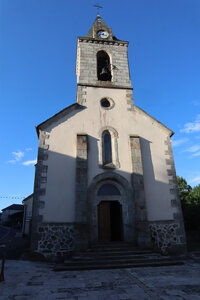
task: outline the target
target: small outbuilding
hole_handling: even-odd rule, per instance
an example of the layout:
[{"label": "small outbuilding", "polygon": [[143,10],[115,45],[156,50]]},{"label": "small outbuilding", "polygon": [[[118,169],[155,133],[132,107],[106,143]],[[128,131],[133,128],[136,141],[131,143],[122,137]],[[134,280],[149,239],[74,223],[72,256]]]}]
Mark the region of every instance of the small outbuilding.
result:
[{"label": "small outbuilding", "polygon": [[22,202],[24,206],[24,214],[23,221],[22,234],[28,236],[30,236],[31,229],[32,215],[32,208],[33,198],[33,194],[31,194],[22,201]]}]

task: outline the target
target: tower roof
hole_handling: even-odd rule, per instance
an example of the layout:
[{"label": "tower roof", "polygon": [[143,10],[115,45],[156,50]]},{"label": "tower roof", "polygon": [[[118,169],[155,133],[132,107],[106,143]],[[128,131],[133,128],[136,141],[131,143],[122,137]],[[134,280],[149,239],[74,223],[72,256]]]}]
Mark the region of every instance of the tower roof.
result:
[{"label": "tower roof", "polygon": [[113,35],[112,30],[112,28],[109,28],[99,14],[98,14],[93,24],[88,33],[85,37],[90,38],[95,38],[97,37],[97,33],[102,30],[105,31],[107,31],[109,33],[109,37],[108,40],[119,40]]}]

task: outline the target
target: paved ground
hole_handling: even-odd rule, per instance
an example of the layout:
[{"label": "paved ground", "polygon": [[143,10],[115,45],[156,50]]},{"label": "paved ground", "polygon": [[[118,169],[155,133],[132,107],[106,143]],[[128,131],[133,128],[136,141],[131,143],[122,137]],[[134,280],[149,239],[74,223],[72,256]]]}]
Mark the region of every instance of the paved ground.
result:
[{"label": "paved ground", "polygon": [[191,260],[187,261],[185,265],[181,266],[158,267],[154,268],[149,267],[145,268],[86,271],[76,271],[54,272],[53,269],[54,264],[34,262],[7,260],[5,268],[5,282],[0,282],[0,299],[22,300],[35,299],[40,300],[62,299],[73,300],[71,299],[82,300],[99,300],[132,299],[139,300],[144,299],[146,300],[151,299],[155,300],[159,299],[168,300],[175,299],[195,300],[200,299],[200,262]]},{"label": "paved ground", "polygon": [[14,229],[10,227],[0,225],[0,259],[3,253],[8,259],[19,259],[24,251],[25,251],[25,249],[29,247],[29,242],[27,238],[23,237],[22,238],[21,230]]}]

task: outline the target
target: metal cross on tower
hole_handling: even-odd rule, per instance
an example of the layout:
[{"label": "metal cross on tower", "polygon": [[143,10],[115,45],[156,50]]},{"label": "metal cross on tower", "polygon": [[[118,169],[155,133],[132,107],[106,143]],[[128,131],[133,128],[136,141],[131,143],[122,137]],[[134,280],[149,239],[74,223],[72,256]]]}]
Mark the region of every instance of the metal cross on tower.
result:
[{"label": "metal cross on tower", "polygon": [[104,8],[98,4],[94,4],[96,5],[92,5],[96,8],[97,8],[97,14],[99,17],[100,13],[99,15],[99,9]]}]

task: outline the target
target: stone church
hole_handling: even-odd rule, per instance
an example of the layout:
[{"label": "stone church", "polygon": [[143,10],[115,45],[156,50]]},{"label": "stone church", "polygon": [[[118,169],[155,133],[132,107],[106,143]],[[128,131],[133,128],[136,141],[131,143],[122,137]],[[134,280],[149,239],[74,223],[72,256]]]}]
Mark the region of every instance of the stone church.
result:
[{"label": "stone church", "polygon": [[127,54],[128,42],[118,39],[98,14],[91,28],[86,36],[77,38],[76,72],[77,78],[77,90],[76,103],[72,104],[40,124],[36,128],[39,140],[38,159],[36,166],[33,205],[33,212],[31,242],[32,250],[41,253],[47,258],[65,256],[74,251],[81,251],[98,243],[125,242],[140,248],[153,248],[165,253],[183,253],[185,249],[185,236],[181,208],[178,193],[175,169],[170,139],[173,134],[171,130],[133,103],[133,89],[130,77],[128,58]]}]

